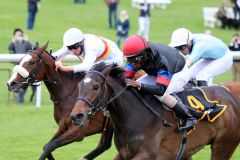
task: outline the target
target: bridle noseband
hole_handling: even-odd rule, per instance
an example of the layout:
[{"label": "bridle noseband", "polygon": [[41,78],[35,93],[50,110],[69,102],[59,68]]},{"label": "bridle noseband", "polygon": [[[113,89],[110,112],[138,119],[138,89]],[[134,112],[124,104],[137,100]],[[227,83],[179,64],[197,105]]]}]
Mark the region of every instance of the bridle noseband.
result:
[{"label": "bridle noseband", "polygon": [[22,83],[30,85],[36,85],[34,84],[41,81],[35,79],[36,72],[37,74],[38,72],[39,71],[42,59],[42,56],[38,51],[32,50],[27,51],[30,52],[27,54],[34,53],[38,56],[40,62],[37,64],[33,70],[33,72],[27,77],[22,81],[20,82]]},{"label": "bridle noseband", "polygon": [[88,118],[87,116],[88,120],[89,119],[93,116],[94,116],[96,112],[100,111],[104,111],[106,110],[108,105],[111,103],[123,93],[126,89],[126,87],[124,88],[114,96],[113,96],[107,101],[103,104],[101,105],[100,101],[103,100],[102,98],[107,91],[107,79],[105,75],[98,71],[94,70],[90,70],[91,71],[87,72],[87,74],[89,73],[93,73],[97,74],[104,79],[104,87],[101,92],[98,99],[99,99],[97,104],[95,106],[92,101],[81,96],[80,95],[77,99],[77,101],[80,100],[84,101],[85,103],[91,107],[89,111],[87,113]]},{"label": "bridle noseband", "polygon": [[[42,54],[39,52],[35,50],[30,50],[29,49],[28,54],[33,53],[35,53],[39,59],[39,61],[33,70],[33,72],[27,77],[22,81],[21,82],[21,83],[26,84],[32,86],[38,86],[41,85],[37,82],[41,82],[41,80],[37,80],[35,79],[36,75],[39,71],[42,63],[43,61],[43,54]],[[57,82],[52,82],[55,83]]]}]

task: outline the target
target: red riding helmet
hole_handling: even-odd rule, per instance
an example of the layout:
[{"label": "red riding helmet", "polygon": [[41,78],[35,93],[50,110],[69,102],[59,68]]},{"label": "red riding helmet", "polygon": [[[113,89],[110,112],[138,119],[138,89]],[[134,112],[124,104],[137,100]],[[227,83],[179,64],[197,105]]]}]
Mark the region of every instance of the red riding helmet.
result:
[{"label": "red riding helmet", "polygon": [[142,37],[138,35],[134,35],[129,37],[128,37],[123,46],[123,52],[125,57],[132,57],[140,55],[144,49],[148,48],[148,42]]}]

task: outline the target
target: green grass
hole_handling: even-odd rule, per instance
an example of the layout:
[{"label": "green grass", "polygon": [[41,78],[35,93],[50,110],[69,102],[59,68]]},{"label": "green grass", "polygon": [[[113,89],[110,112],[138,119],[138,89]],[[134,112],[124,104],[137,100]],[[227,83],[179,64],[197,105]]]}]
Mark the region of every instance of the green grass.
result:
[{"label": "green grass", "polygon": [[[86,5],[75,5],[69,0],[42,0],[40,9],[37,15],[34,31],[26,31],[27,5],[25,0],[1,0],[0,11],[0,27],[1,31],[0,48],[0,53],[8,53],[7,47],[9,42],[11,41],[13,29],[17,27],[24,29],[32,43],[38,41],[42,45],[49,40],[49,47],[55,51],[62,46],[62,38],[64,31],[71,27],[79,27],[85,33],[91,33],[103,36],[115,40],[116,38],[116,31],[108,29],[107,18],[107,8],[103,0],[87,0]],[[7,90],[6,82],[9,76],[8,72],[0,70],[0,160],[28,160],[37,159],[41,153],[44,145],[50,140],[57,128],[57,126],[53,118],[53,108],[47,90],[43,86],[42,103],[42,108],[37,108],[28,101],[30,90],[27,92],[26,99],[27,102],[23,105],[18,105],[12,103],[8,104],[8,97],[9,93]],[[174,2],[165,10],[156,9],[152,10],[151,27],[150,40],[154,42],[160,42],[165,44],[169,43],[172,31],[179,27],[187,27],[193,32],[204,32],[207,28],[203,27],[202,6],[212,6],[219,7],[220,0],[199,1],[193,0],[171,0]],[[94,135],[81,142],[74,143],[63,147],[56,150],[53,155],[59,160],[73,160],[81,157],[93,149],[98,143],[99,135]],[[125,9],[128,11],[131,25],[130,34],[136,34],[138,27],[138,10],[131,7],[131,0],[122,0],[118,10]],[[223,30],[219,28],[215,28],[211,30],[213,34],[222,39],[228,44],[235,30]],[[208,147],[194,156],[194,160],[203,160],[210,159],[210,150]],[[113,144],[111,149],[96,159],[99,160],[108,160],[113,158],[116,152],[115,148]],[[231,72],[226,73],[214,79],[214,83],[223,83],[231,80]],[[8,63],[0,63],[0,69],[7,68],[12,69],[12,64]],[[236,160],[240,158],[240,149],[238,149],[231,160]],[[12,98],[13,93],[9,94]]]}]

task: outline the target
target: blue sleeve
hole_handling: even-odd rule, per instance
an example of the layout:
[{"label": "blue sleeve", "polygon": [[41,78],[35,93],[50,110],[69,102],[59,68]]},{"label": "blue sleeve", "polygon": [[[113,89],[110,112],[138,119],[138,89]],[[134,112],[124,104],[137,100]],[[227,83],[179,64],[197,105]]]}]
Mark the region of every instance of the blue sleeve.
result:
[{"label": "blue sleeve", "polygon": [[198,43],[194,44],[194,45],[190,54],[189,58],[191,59],[192,63],[194,63],[198,61],[198,60],[202,58],[202,56],[204,53],[205,49],[204,48],[204,44],[202,43]]},{"label": "blue sleeve", "polygon": [[126,78],[133,78],[136,73],[139,69],[137,68],[133,65],[129,63],[126,63],[125,68],[125,73],[124,74]]}]

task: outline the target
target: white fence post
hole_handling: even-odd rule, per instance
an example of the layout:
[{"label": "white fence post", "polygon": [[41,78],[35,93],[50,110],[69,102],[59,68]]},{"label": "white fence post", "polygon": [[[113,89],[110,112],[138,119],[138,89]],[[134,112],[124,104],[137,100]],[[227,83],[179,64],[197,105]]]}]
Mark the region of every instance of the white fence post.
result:
[{"label": "white fence post", "polygon": [[41,82],[38,82],[38,85],[36,89],[36,104],[35,102],[36,107],[39,107],[37,108],[41,107],[41,99],[42,91],[42,87]]}]

